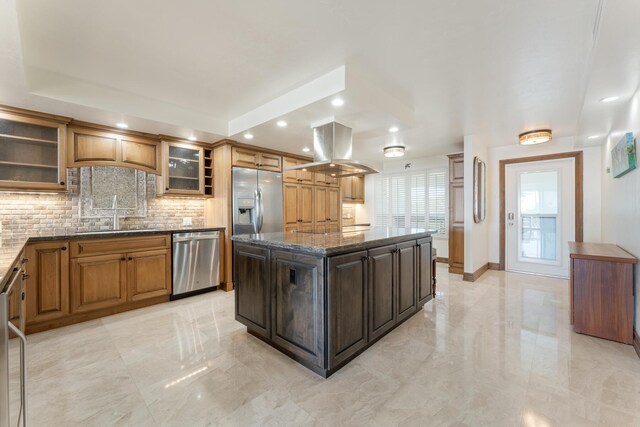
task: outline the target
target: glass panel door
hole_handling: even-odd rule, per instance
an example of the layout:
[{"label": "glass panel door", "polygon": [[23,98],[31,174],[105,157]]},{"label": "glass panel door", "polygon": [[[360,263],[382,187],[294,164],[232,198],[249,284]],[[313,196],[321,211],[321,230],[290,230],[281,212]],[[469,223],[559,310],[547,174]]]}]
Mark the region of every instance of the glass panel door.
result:
[{"label": "glass panel door", "polygon": [[201,158],[202,150],[199,148],[189,148],[169,145],[169,157],[168,161],[169,169],[169,189],[172,190],[192,192],[201,192],[201,187],[200,173],[201,167]]},{"label": "glass panel door", "polygon": [[58,146],[59,132],[58,127],[41,125],[0,118],[0,180],[5,181],[44,183],[56,184],[58,180]]},{"label": "glass panel door", "polygon": [[573,159],[531,162],[507,165],[506,172],[505,203],[506,245],[506,269],[512,271],[563,277],[568,277],[569,271],[568,242],[574,240],[575,232],[575,176]]}]

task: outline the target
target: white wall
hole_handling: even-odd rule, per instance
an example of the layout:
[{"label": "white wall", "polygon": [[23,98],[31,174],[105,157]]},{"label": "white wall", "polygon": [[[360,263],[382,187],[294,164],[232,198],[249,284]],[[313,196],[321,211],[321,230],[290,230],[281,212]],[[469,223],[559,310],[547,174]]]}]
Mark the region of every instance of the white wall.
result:
[{"label": "white wall", "polygon": [[602,217],[601,210],[602,202],[601,198],[602,156],[600,147],[595,147],[575,149],[573,137],[564,139],[537,146],[521,146],[517,144],[492,148],[488,149],[487,176],[488,185],[487,194],[488,250],[488,261],[492,263],[499,263],[499,228],[500,224],[499,191],[499,160],[574,151],[583,151],[584,224],[584,241],[600,242],[602,233],[601,229]]},{"label": "white wall", "polygon": [[[488,263],[489,261],[487,246],[490,241],[495,239],[489,237],[489,229],[488,218],[481,222],[476,224],[473,217],[473,163],[476,156],[487,163],[487,167],[489,167],[488,158],[488,147],[487,143],[483,138],[474,135],[464,136],[464,248],[464,269],[465,273],[473,273]],[[495,192],[489,173],[487,176],[487,199]]]},{"label": "white wall", "polygon": [[[442,155],[413,159],[409,160],[401,158],[402,159],[384,160],[382,173],[397,172],[401,172],[407,170],[420,170],[440,168],[448,169],[448,159],[446,155]],[[373,223],[374,182],[374,175],[369,175],[365,177],[365,205],[357,205],[356,212],[356,223]],[[444,237],[434,236],[433,241],[433,246],[437,251],[438,257],[448,258],[448,236]],[[410,169],[404,169],[408,162],[411,164]]]},{"label": "white wall", "polygon": [[[602,207],[602,241],[616,244],[640,259],[640,169],[634,170],[619,178],[614,179],[612,173],[607,173],[605,168],[611,168],[611,150],[623,136],[619,132],[613,137],[609,137],[606,143],[601,150],[603,160],[602,167],[602,188],[603,192]],[[612,129],[622,132],[633,131],[635,138],[640,132],[640,91],[636,91],[623,115],[615,119]],[[640,331],[640,288],[638,267],[636,264],[635,279],[635,319],[634,324],[636,331]]]}]

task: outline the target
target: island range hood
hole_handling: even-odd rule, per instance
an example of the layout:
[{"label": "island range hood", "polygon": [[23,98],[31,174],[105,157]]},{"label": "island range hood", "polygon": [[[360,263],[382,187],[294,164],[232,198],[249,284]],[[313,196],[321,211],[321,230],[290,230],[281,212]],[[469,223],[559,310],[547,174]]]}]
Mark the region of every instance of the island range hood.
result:
[{"label": "island range hood", "polygon": [[334,121],[317,127],[313,128],[314,138],[313,146],[314,160],[312,163],[303,164],[285,168],[285,170],[302,170],[329,175],[337,178],[377,173],[375,166],[352,159],[352,129]]}]

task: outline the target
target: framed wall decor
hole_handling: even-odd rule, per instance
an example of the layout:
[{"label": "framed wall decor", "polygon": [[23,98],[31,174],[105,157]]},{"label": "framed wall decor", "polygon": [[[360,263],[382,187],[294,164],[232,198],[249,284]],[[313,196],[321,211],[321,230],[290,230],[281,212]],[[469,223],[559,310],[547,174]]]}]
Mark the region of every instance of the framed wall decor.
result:
[{"label": "framed wall decor", "polygon": [[624,136],[613,148],[611,152],[613,174],[614,178],[618,178],[624,175],[630,171],[636,168],[636,155],[635,140],[632,133],[628,132]]},{"label": "framed wall decor", "polygon": [[486,163],[475,156],[473,167],[473,207],[474,223],[481,223],[486,217]]}]

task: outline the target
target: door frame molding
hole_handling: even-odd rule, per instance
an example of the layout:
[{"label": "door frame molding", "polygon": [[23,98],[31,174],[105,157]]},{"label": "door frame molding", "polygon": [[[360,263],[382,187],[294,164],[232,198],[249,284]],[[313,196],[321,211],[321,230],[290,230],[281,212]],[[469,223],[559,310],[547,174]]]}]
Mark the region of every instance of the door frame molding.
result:
[{"label": "door frame molding", "polygon": [[583,207],[583,151],[575,151],[573,152],[568,152],[545,155],[541,155],[521,158],[505,159],[499,161],[499,166],[500,174],[499,178],[500,214],[500,255],[499,270],[505,270],[506,266],[506,252],[505,214],[506,166],[510,164],[526,163],[550,160],[567,159],[574,159],[575,179],[575,241],[579,242],[583,242],[583,222],[584,218]]}]

